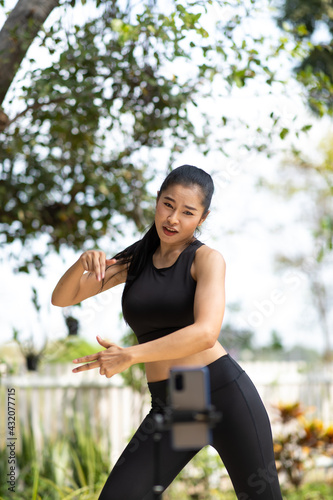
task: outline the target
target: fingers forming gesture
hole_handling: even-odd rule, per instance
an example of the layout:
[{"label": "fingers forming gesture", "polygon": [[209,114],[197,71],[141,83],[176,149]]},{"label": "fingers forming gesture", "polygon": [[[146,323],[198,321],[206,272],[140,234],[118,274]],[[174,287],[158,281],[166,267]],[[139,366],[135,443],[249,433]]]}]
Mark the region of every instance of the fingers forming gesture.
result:
[{"label": "fingers forming gesture", "polygon": [[123,371],[131,366],[131,358],[127,351],[127,349],[105,340],[97,336],[97,340],[101,346],[105,347],[106,350],[102,351],[73,360],[73,363],[86,363],[72,370],[76,373],[93,369],[99,368],[100,374],[110,378],[114,375]]},{"label": "fingers forming gesture", "polygon": [[80,260],[84,270],[95,274],[97,280],[100,281],[105,278],[105,273],[106,267],[116,263],[116,259],[106,259],[106,254],[102,251],[90,250],[85,252],[81,255]]}]

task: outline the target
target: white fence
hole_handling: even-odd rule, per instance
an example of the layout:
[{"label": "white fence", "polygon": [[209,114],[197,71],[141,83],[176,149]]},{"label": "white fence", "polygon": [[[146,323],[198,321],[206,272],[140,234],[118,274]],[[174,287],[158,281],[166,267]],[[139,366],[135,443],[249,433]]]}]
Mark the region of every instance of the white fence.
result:
[{"label": "white fence", "polygon": [[256,386],[263,400],[272,419],[274,418],[274,412],[273,407],[280,402],[285,403],[301,402],[304,408],[312,409],[312,413],[308,417],[321,419],[325,425],[329,425],[333,423],[333,363],[329,364],[318,364],[312,367],[303,362],[259,362],[242,362],[241,365],[247,372]]},{"label": "white fence", "polygon": [[0,447],[4,446],[6,437],[6,414],[8,389],[15,389],[15,403],[16,433],[19,438],[21,429],[31,422],[38,447],[42,447],[43,436],[50,436],[54,437],[63,432],[75,415],[83,418],[88,417],[93,432],[103,430],[105,437],[112,445],[112,459],[116,458],[119,454],[127,440],[138,425],[149,406],[148,392],[144,397],[128,387],[123,387],[121,376],[116,376],[110,379],[100,376],[97,371],[93,371],[77,374],[72,374],[73,364],[53,364],[45,367],[39,373],[33,372],[25,372],[17,376],[5,376],[0,379],[1,398],[5,403],[0,405],[1,421],[5,423],[5,432],[0,432]]},{"label": "white fence", "polygon": [[[131,434],[140,422],[149,407],[149,398],[148,391],[142,396],[123,386],[121,376],[116,376],[110,379],[100,376],[96,370],[79,374],[72,374],[73,364],[68,365],[49,365],[38,373],[23,373],[18,376],[5,375],[0,379],[1,399],[1,421],[6,423],[4,429],[0,433],[0,447],[5,445],[6,433],[7,389],[15,389],[15,406],[17,433],[31,420],[38,443],[42,446],[43,434],[54,437],[65,428],[66,422],[76,414],[82,415],[87,412],[92,428],[103,427],[112,445],[112,461],[117,457]],[[314,407],[314,411],[309,417],[321,418],[326,426],[333,423],[333,365],[318,366],[309,372],[305,363],[295,362],[241,362],[242,366],[253,380],[263,400],[270,415],[274,430],[278,431],[279,426],[275,421],[274,405],[280,402],[287,403],[299,401],[306,407]]]}]

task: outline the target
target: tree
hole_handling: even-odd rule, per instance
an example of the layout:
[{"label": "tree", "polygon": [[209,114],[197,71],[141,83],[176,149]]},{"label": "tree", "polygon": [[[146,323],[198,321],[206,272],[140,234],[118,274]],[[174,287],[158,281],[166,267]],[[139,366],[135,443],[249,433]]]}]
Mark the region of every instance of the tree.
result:
[{"label": "tree", "polygon": [[270,347],[273,352],[279,352],[283,351],[284,347],[283,346],[283,342],[281,337],[279,333],[275,330],[271,331],[271,343],[269,347]]},{"label": "tree", "polygon": [[332,2],[328,0],[284,0],[281,10],[282,11],[278,21],[280,26],[291,32],[297,40],[303,42],[303,55],[301,63],[295,67],[297,78],[304,86],[307,91],[308,104],[315,114],[322,116],[325,114],[333,115],[333,15]]},{"label": "tree", "polygon": [[[264,37],[255,38],[244,32],[243,22],[255,14],[252,0],[245,2],[221,0],[188,2],[172,0],[169,11],[159,2],[91,1],[93,16],[82,24],[75,23],[65,31],[61,18],[50,26],[45,25],[36,38],[51,64],[44,68],[31,59],[31,69],[19,79],[25,83],[18,88],[13,84],[3,112],[8,117],[2,127],[0,155],[1,176],[0,197],[0,216],[1,244],[6,245],[19,240],[25,253],[19,251],[19,270],[28,271],[30,265],[41,271],[44,255],[65,246],[78,250],[101,244],[104,235],[114,241],[126,220],[132,220],[141,231],[150,219],[150,197],[146,186],[155,174],[152,166],[157,163],[157,149],[165,148],[170,161],[189,144],[195,143],[206,155],[212,145],[211,117],[203,112],[194,112],[205,95],[212,97],[214,83],[225,93],[233,86],[243,87],[249,79],[264,78],[268,87],[274,82],[275,74],[269,68],[266,55],[261,58],[259,51]],[[212,35],[208,33],[202,22],[207,11],[212,6],[227,10]],[[220,128],[231,122],[221,110],[213,120]],[[222,150],[231,138],[217,137],[215,147]],[[27,46],[31,42],[34,32],[27,31]],[[4,27],[0,36],[9,37],[9,31]],[[29,7],[31,2],[20,0],[19,5]],[[13,111],[21,101],[21,111]],[[11,67],[16,69],[17,61],[15,57]]]},{"label": "tree", "polygon": [[[288,198],[295,197],[299,195],[307,197],[307,209],[302,212],[301,221],[306,223],[313,242],[313,248],[311,254],[302,252],[292,257],[281,253],[276,256],[276,263],[278,268],[294,267],[307,278],[311,295],[311,303],[315,308],[324,339],[324,357],[330,360],[332,356],[331,335],[332,337],[330,314],[332,299],[332,280],[328,278],[332,270],[333,230],[333,200],[332,196],[333,188],[333,138],[330,134],[321,144],[322,161],[315,162],[299,151],[295,151],[285,158],[281,172],[284,181],[279,185],[273,185],[262,179],[263,185]],[[296,171],[297,175],[293,175]]]}]

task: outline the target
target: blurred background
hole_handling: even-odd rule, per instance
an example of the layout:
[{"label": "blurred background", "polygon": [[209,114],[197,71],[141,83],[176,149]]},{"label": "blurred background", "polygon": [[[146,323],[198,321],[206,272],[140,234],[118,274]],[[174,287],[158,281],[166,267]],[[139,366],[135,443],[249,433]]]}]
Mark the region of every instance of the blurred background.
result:
[{"label": "blurred background", "polygon": [[[156,193],[169,170],[187,162],[202,168],[214,176],[215,192],[210,214],[197,238],[222,253],[227,263],[226,306],[220,341],[253,378],[272,420],[277,464],[286,498],[332,498],[333,412],[332,312],[333,284],[332,236],[333,232],[333,13],[329,2],[318,0],[229,0],[193,1],[0,0],[0,255],[1,283],[0,392],[1,398],[0,475],[9,479],[0,486],[2,498],[32,499],[96,498],[113,463],[150,405],[141,365],[108,380],[93,372],[73,375],[71,360],[99,350],[96,334],[125,346],[136,341],[121,316],[121,286],[89,299],[80,305],[62,309],[51,305],[50,297],[58,280],[86,249],[99,248],[110,257],[142,236],[153,220]],[[214,453],[204,449],[166,492],[165,499],[235,498],[227,474]],[[6,445],[15,438],[15,451]]]}]

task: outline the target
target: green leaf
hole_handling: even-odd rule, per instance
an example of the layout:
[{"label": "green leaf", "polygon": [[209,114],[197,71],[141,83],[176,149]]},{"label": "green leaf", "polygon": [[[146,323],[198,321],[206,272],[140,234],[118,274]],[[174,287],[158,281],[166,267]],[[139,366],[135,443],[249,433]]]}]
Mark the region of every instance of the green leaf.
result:
[{"label": "green leaf", "polygon": [[308,125],[303,126],[301,130],[302,132],[306,132],[310,130],[311,129],[313,125],[312,124],[308,124]]},{"label": "green leaf", "polygon": [[282,131],[281,129],[279,136],[280,134],[280,137],[282,140],[286,138],[285,137],[289,134],[289,129],[287,128],[282,128]]}]

